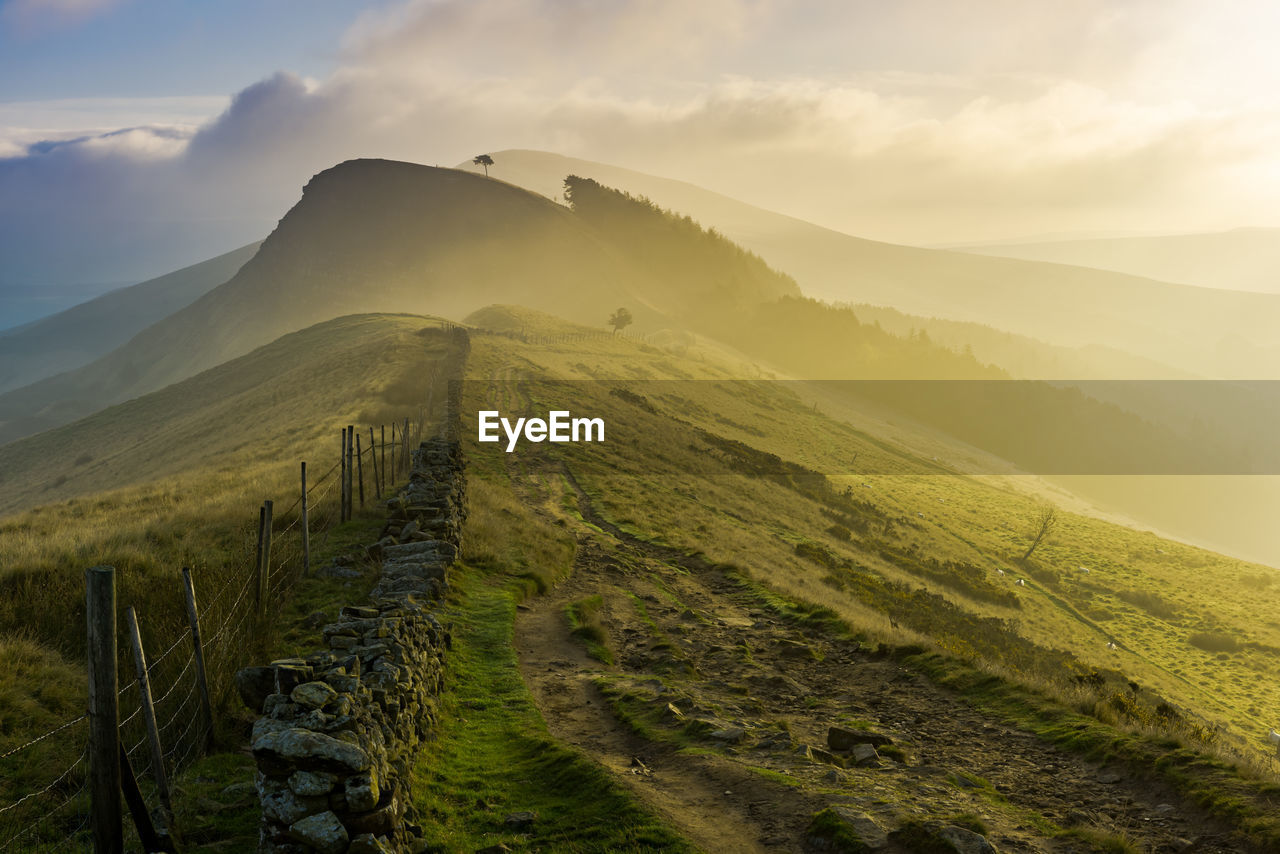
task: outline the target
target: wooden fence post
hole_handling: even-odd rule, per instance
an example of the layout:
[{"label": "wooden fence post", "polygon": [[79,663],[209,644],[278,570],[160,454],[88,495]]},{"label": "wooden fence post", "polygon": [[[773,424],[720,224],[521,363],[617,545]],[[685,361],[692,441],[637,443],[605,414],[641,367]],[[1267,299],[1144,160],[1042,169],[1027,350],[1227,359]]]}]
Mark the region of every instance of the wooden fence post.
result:
[{"label": "wooden fence post", "polygon": [[398,472],[396,465],[396,446],[397,442],[396,435],[396,424],[393,420],[391,427],[391,479],[389,483],[389,487],[394,487],[395,477]]},{"label": "wooden fence post", "polygon": [[372,477],[375,494],[375,499],[381,500],[382,496],[380,481],[377,451],[377,447],[373,427],[370,425],[369,430],[370,437],[369,442],[369,446],[371,454],[371,463],[373,467]]},{"label": "wooden fence post", "polygon": [[164,755],[156,719],[146,659],[135,609],[131,605],[127,612],[128,625],[137,677],[142,715],[147,733],[153,773],[157,788],[157,793],[164,809],[172,813],[171,797],[164,765]]},{"label": "wooden fence post", "polygon": [[182,569],[187,617],[192,634],[198,690],[205,727],[204,749],[206,753],[212,748],[214,722],[206,672],[203,643],[199,622],[197,604],[191,570],[188,566]]},{"label": "wooden fence post", "polygon": [[402,432],[403,451],[402,460],[402,466],[406,475],[410,470],[408,430],[409,428],[409,418],[405,416]]},{"label": "wooden fence post", "polygon": [[340,523],[347,521],[346,512],[347,508],[346,497],[347,480],[346,476],[348,460],[347,462],[346,446],[347,442],[346,429],[343,427],[341,437],[340,454],[341,458],[340,481]]},{"label": "wooden fence post", "polygon": [[353,517],[354,499],[354,427],[350,424],[347,429],[347,472],[347,487],[346,491],[347,503],[346,519],[350,521]]},{"label": "wooden fence post", "polygon": [[265,535],[266,507],[264,502],[260,509],[255,569],[255,611],[260,618],[265,610],[263,554]]},{"label": "wooden fence post", "polygon": [[138,786],[126,749],[120,744],[119,761],[122,773],[122,783],[124,798],[128,806],[141,842],[146,852],[174,852],[171,839],[162,838],[156,831],[142,794]]},{"label": "wooden fence post", "polygon": [[265,500],[263,505],[265,518],[263,528],[264,535],[262,557],[262,569],[260,577],[262,586],[261,607],[260,613],[265,616],[267,602],[270,596],[270,569],[272,542],[273,512],[273,500]]},{"label": "wooden fence post", "polygon": [[360,506],[363,510],[364,504],[363,460],[363,455],[361,445],[361,437],[357,432],[355,442],[355,456],[357,469],[358,491]]},{"label": "wooden fence post", "polygon": [[300,520],[303,555],[303,577],[310,576],[309,529],[309,499],[307,485],[307,462],[301,461],[301,512]]},{"label": "wooden fence post", "polygon": [[113,567],[97,566],[86,571],[87,652],[89,715],[89,782],[92,838],[96,854],[121,854],[123,850],[123,825],[121,811],[121,780],[118,703],[116,633],[116,600]]},{"label": "wooden fence post", "polygon": [[386,435],[386,425],[380,425],[381,433],[381,452],[380,467],[382,479],[382,490],[389,490],[391,483],[388,477],[386,453],[387,446]]}]

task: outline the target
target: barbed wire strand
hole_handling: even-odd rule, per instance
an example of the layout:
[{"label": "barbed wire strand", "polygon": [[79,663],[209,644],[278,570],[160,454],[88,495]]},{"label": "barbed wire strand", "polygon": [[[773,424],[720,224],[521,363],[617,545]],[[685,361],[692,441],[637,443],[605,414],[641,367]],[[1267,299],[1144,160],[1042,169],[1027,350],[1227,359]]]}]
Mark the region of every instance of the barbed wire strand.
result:
[{"label": "barbed wire strand", "polygon": [[187,706],[189,702],[194,696],[197,687],[196,680],[192,679],[190,687],[174,711],[164,723],[157,725],[159,729],[163,730],[171,728],[172,724]]},{"label": "barbed wire strand", "polygon": [[66,722],[31,740],[0,755],[0,760],[3,760],[20,752],[82,721],[87,720],[88,714],[82,714],[81,716]]},{"label": "barbed wire strand", "polygon": [[52,782],[43,789],[37,792],[32,792],[9,805],[0,809],[0,814],[13,810],[25,802],[33,798],[38,797],[50,791],[69,776],[73,770],[85,761],[88,755],[88,746],[87,743],[80,757],[60,775]]},{"label": "barbed wire strand", "polygon": [[190,637],[191,633],[190,626],[182,631],[170,646],[158,657],[149,662],[147,668],[148,676],[152,672],[154,668],[167,658],[183,641]]},{"label": "barbed wire strand", "polygon": [[161,697],[153,700],[153,708],[158,706],[168,698],[182,681],[183,676],[188,672],[195,658],[194,651],[192,651],[189,656],[186,663],[167,691]]},{"label": "barbed wire strand", "polygon": [[[7,849],[17,840],[33,833],[45,822],[56,813],[83,796],[87,788],[82,784],[79,788],[69,794],[59,803],[36,819],[26,821],[23,828],[0,844],[0,848]],[[62,843],[73,838],[88,826],[88,811],[86,811],[81,823],[62,838]]]}]

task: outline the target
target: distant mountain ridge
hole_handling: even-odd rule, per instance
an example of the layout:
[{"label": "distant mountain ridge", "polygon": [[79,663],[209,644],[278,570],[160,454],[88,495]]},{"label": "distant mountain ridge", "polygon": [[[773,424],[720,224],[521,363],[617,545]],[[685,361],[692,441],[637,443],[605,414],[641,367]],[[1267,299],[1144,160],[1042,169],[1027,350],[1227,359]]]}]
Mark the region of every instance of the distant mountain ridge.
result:
[{"label": "distant mountain ridge", "polygon": [[[255,255],[231,278],[187,306],[137,333],[133,338],[91,364],[0,395],[0,443],[46,429],[194,375],[287,334],[342,315],[377,312],[410,312],[458,318],[492,303],[517,303],[602,328],[613,309],[629,305],[638,325],[661,326],[670,323],[664,314],[680,294],[636,267],[563,206],[508,183],[454,170],[383,160],[349,161],[317,174]],[[779,279],[778,291],[794,291],[794,285]]]},{"label": "distant mountain ridge", "polygon": [[208,260],[138,284],[114,290],[68,309],[0,334],[0,392],[23,386],[81,366],[109,352],[127,341],[142,329],[184,307],[232,277],[257,251],[262,242],[256,242]]},{"label": "distant mountain ridge", "polygon": [[961,251],[985,255],[1090,267],[1204,287],[1273,294],[1280,293],[1280,228],[1240,228],[1224,232],[1107,238],[1031,241],[955,247]]},{"label": "distant mountain ridge", "polygon": [[873,304],[920,316],[982,324],[1059,346],[1114,348],[1194,375],[1229,378],[1280,378],[1280,350],[1273,331],[1280,326],[1280,296],[1205,288],[1082,267],[889,244],[858,238],[769,211],[688,184],[604,164],[537,151],[493,151],[492,175],[558,199],[565,174],[576,174],[636,194],[715,229],[759,255],[770,265],[794,277],[806,295],[836,302]]}]

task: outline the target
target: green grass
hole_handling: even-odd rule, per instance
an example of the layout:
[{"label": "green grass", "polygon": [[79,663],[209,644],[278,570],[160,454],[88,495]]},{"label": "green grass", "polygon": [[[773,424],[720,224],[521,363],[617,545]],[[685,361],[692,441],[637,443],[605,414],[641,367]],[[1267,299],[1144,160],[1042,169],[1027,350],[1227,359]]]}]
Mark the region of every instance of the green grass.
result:
[{"label": "green grass", "polygon": [[952,816],[948,819],[948,823],[980,834],[985,834],[989,832],[987,827],[980,817],[972,813],[961,813]]},{"label": "green grass", "polygon": [[260,812],[258,796],[254,784],[255,764],[249,756],[237,753],[219,753],[200,759],[178,776],[173,784],[175,823],[181,832],[185,850],[205,852],[254,850],[258,840]]},{"label": "green grass", "polygon": [[567,605],[565,611],[572,635],[585,643],[589,656],[607,665],[614,664],[614,655],[609,645],[608,633],[601,619],[603,600],[600,594],[578,600]]},{"label": "green grass", "polygon": [[[454,581],[457,597],[452,610],[454,648],[447,660],[449,683],[437,736],[420,757],[416,766],[415,802],[430,840],[440,851],[469,851],[503,842],[514,850],[553,850],[559,852],[618,851],[691,851],[679,837],[631,801],[595,763],[552,740],[521,678],[512,644],[512,629],[519,588],[501,577],[487,576],[468,568],[457,568]],[[527,837],[504,828],[504,817],[518,811],[535,811],[539,818]]]},{"label": "green grass", "polygon": [[759,766],[751,765],[747,765],[747,769],[754,774],[763,778],[787,787],[797,789],[803,788],[803,784],[790,774]]},{"label": "green grass", "polygon": [[[317,627],[308,624],[308,618],[317,613],[325,614],[326,622],[335,622],[340,606],[365,602],[377,578],[367,561],[358,561],[354,567],[363,571],[362,577],[350,579],[312,576],[298,581],[290,591],[290,597],[283,605],[280,617],[272,626],[271,658],[303,656],[315,651],[321,639]],[[313,571],[324,566],[336,555],[363,555],[367,545],[374,542],[386,521],[385,513],[371,504],[363,511],[358,511],[351,520],[335,527],[317,543],[318,548],[313,551]]]},{"label": "green grass", "polygon": [[824,809],[814,815],[806,833],[806,838],[810,839],[821,840],[827,850],[841,854],[870,854],[874,850],[831,809]]}]

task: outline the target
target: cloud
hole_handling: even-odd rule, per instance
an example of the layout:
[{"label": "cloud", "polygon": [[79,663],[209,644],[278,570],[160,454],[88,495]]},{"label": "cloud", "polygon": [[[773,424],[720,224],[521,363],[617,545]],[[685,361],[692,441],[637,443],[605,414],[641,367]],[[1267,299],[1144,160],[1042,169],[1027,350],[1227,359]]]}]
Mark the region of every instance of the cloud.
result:
[{"label": "cloud", "polygon": [[10,27],[19,34],[29,36],[77,26],[122,4],[125,0],[9,0],[0,7],[0,25]]},{"label": "cloud", "polygon": [[[907,0],[897,4],[856,2],[798,7],[778,2],[431,0],[364,16],[346,37],[340,68],[321,82],[282,72],[242,90],[219,115],[196,128],[179,122],[132,123],[123,133],[60,134],[0,163],[0,248],[10,276],[127,278],[204,257],[266,234],[312,174],[346,158],[375,156],[446,165],[501,148],[541,148],[669,175],[858,235],[923,243],[1078,229],[1192,230],[1268,221],[1280,180],[1272,155],[1280,143],[1280,113],[1255,97],[1207,98],[1188,69],[1171,70],[1169,45],[1200,43],[1174,3],[1082,1],[1079,5],[995,0],[980,17],[961,4]],[[1223,62],[1220,80],[1237,80],[1240,71]],[[1156,90],[1150,81],[1161,67],[1168,87]]]}]

